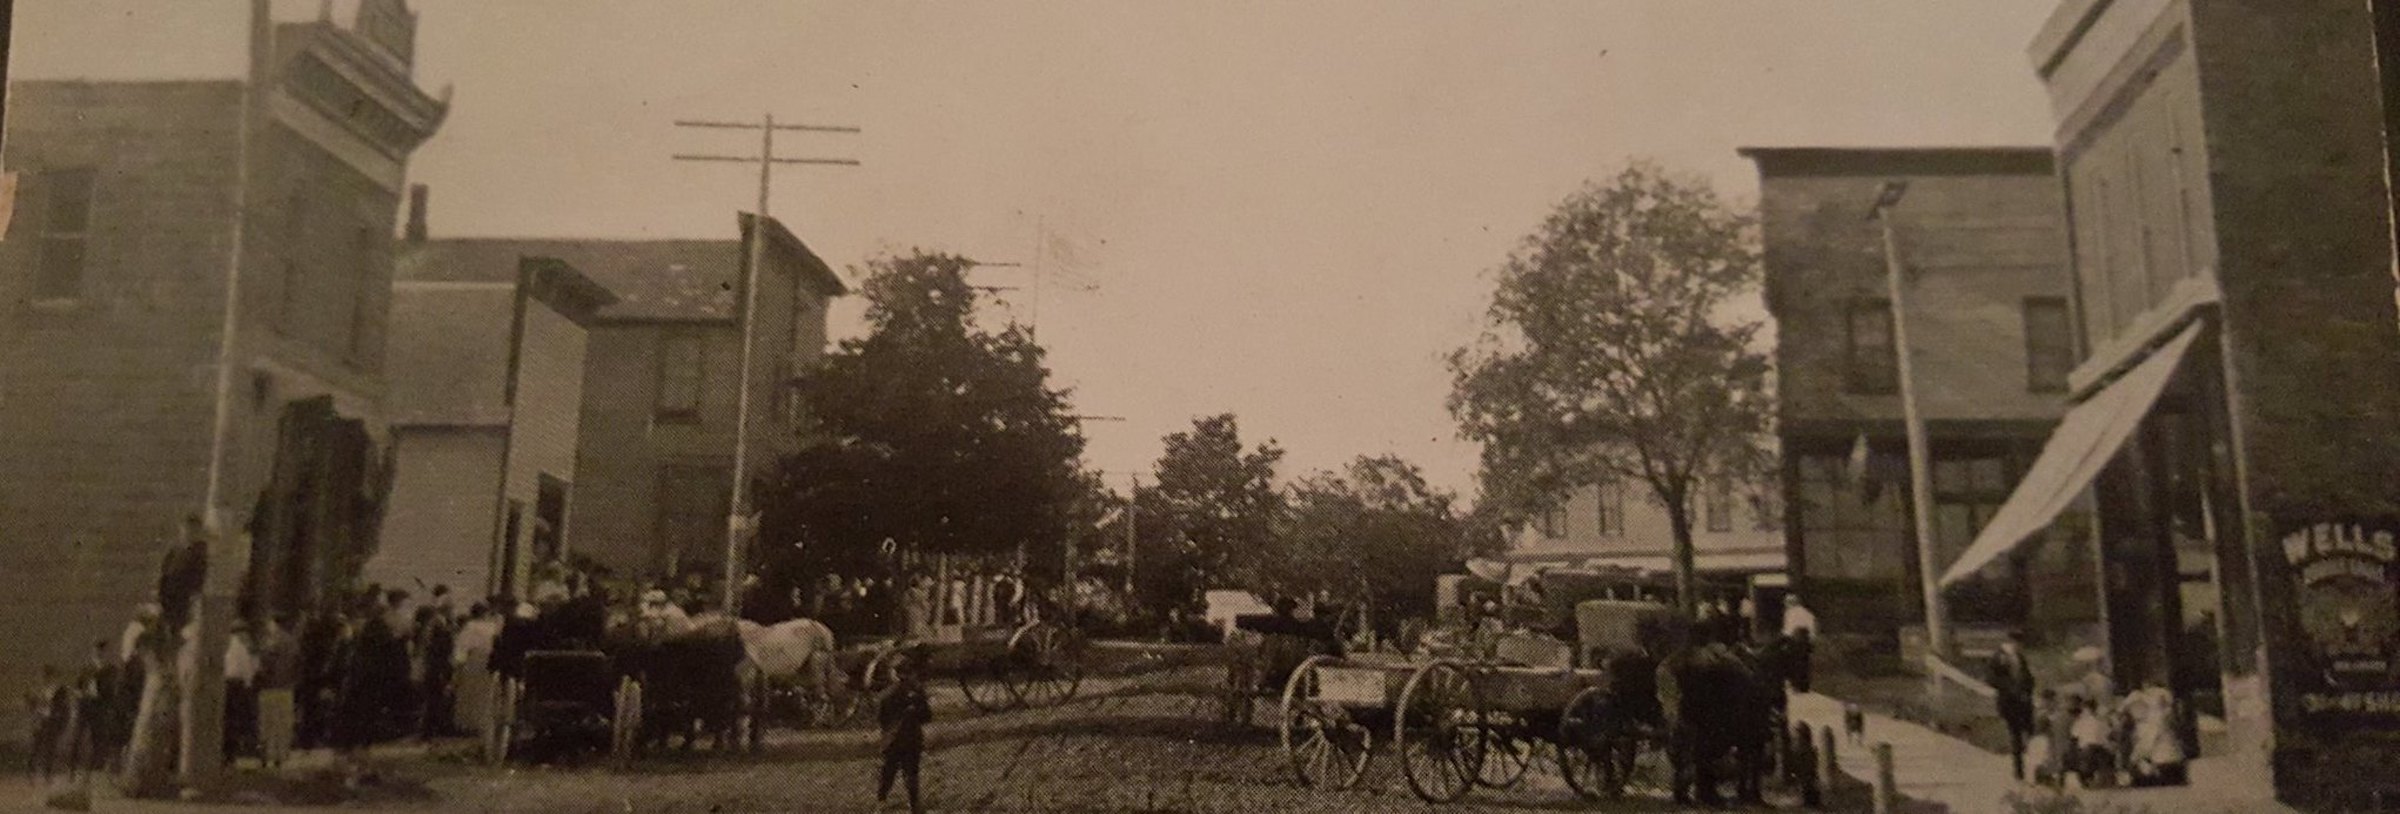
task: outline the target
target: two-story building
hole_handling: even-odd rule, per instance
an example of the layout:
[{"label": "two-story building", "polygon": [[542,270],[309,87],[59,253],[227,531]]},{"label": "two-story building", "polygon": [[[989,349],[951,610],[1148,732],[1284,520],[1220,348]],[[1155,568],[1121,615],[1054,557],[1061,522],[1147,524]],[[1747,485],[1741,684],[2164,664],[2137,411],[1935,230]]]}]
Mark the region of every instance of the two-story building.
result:
[{"label": "two-story building", "polygon": [[[611,240],[480,238],[436,239],[406,247],[413,280],[458,282],[510,280],[523,257],[555,258],[584,273],[619,299],[600,309],[590,325],[574,467],[572,504],[542,548],[580,555],[622,574],[656,576],[677,572],[715,577],[723,567],[740,378],[744,272],[754,231],[763,231],[767,260],[758,279],[747,465],[755,479],[798,445],[801,422],[797,380],[824,353],[827,303],[848,291],[839,276],[784,226],[770,217],[764,230],[753,230],[754,216],[738,217],[739,240]],[[500,514],[498,539],[515,539],[506,529],[531,527],[545,516],[538,500],[531,515]]]},{"label": "two-story building", "polygon": [[[1740,151],[1759,166],[1767,301],[1775,321],[1785,534],[1794,587],[1817,612],[1827,643],[1896,653],[1903,640],[1922,642],[1924,609],[1899,361],[1908,352],[1931,465],[1933,552],[1937,572],[1961,554],[2005,500],[2063,411],[2072,354],[2071,294],[2065,278],[2064,222],[2048,147],[2025,148],[1756,148]],[[2054,616],[2066,627],[2094,619],[2090,591],[2027,575],[2043,563],[2011,560],[1951,594],[1946,605],[1955,626],[1987,632],[2023,624],[2029,611]],[[1908,348],[1898,348],[1884,226],[1870,217],[1886,182],[1905,182],[1905,194],[1888,214],[1903,278]]]},{"label": "two-story building", "polygon": [[[1645,484],[1621,480],[1580,488],[1517,530],[1506,559],[1522,568],[1630,568],[1661,571],[1672,569],[1673,533],[1665,508]],[[1708,479],[1695,501],[1693,540],[1696,572],[1713,577],[1740,578],[1781,574],[1787,564],[1780,517],[1771,485],[1745,483],[1729,478]]]},{"label": "two-story building", "polygon": [[[3,165],[24,180],[0,255],[0,593],[0,686],[23,687],[40,663],[79,664],[95,639],[113,635],[155,587],[163,547],[186,516],[215,517],[223,533],[211,559],[217,594],[241,593],[255,613],[304,609],[357,570],[374,544],[386,476],[383,337],[390,291],[392,235],[407,159],[443,120],[447,106],[411,81],[416,17],[401,0],[295,5],[215,0],[168,4],[114,0],[43,0],[15,4]],[[231,620],[230,600],[207,615],[217,626]]]},{"label": "two-story building", "polygon": [[2301,807],[2357,809],[2400,789],[2400,485],[2400,320],[2395,308],[2395,248],[2377,55],[2369,4],[2339,0],[2065,0],[2029,49],[2057,116],[2058,185],[2069,210],[2078,360],[2065,389],[2074,406],[2014,494],[1945,580],[1969,580],[1982,563],[2011,556],[2079,499],[2096,503],[2109,671],[2118,687],[2162,686],[2227,723],[2224,743],[2199,738],[2211,777],[2234,773]]},{"label": "two-story building", "polygon": [[[519,258],[517,279],[506,281],[419,279],[445,276],[423,268],[425,253],[405,252],[396,273],[388,357],[395,477],[379,549],[365,578],[390,586],[446,586],[473,596],[517,594],[535,563],[556,557],[562,550],[575,477],[590,332],[599,310],[616,302],[616,296],[560,260],[535,256]],[[422,186],[416,192],[410,239],[422,240]]]}]

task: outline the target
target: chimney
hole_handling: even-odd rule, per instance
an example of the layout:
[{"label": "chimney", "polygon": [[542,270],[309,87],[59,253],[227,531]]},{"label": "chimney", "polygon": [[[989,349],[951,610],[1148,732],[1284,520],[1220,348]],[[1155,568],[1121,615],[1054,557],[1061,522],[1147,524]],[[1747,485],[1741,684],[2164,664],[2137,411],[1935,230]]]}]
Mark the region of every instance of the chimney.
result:
[{"label": "chimney", "polygon": [[406,243],[423,243],[426,239],[428,234],[426,221],[428,188],[425,184],[414,184],[409,187],[409,206],[404,235]]}]

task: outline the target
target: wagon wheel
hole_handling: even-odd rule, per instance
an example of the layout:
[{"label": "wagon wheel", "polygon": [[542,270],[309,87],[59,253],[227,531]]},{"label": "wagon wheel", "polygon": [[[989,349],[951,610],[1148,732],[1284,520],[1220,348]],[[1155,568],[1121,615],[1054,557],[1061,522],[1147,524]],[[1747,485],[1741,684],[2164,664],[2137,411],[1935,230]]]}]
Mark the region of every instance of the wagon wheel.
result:
[{"label": "wagon wheel", "polygon": [[1557,738],[1557,757],[1562,778],[1580,797],[1590,800],[1619,796],[1623,793],[1623,773],[1614,770],[1612,741],[1604,723],[1610,719],[1609,695],[1600,688],[1589,688],[1576,695],[1562,710]]},{"label": "wagon wheel", "polygon": [[1480,692],[1466,669],[1455,662],[1441,661],[1418,669],[1403,687],[1394,721],[1394,738],[1404,774],[1413,792],[1428,802],[1455,802],[1471,790],[1485,760],[1485,715]]},{"label": "wagon wheel", "polygon": [[1038,623],[1019,630],[1010,640],[1008,666],[1002,677],[1019,703],[1028,706],[1046,706],[1064,703],[1073,699],[1083,678],[1083,639],[1076,632],[1051,625]]},{"label": "wagon wheel", "polygon": [[1511,788],[1521,783],[1529,771],[1538,747],[1532,739],[1525,737],[1512,722],[1487,721],[1487,725],[1474,734],[1480,741],[1485,755],[1474,782],[1487,788],[1502,789]]},{"label": "wagon wheel", "polygon": [[1342,704],[1320,700],[1320,665],[1331,660],[1320,655],[1304,661],[1287,680],[1283,693],[1279,729],[1280,743],[1300,785],[1312,788],[1348,789],[1356,784],[1363,776],[1372,758],[1373,732],[1354,719]]},{"label": "wagon wheel", "polygon": [[955,679],[970,704],[976,709],[986,713],[994,713],[1013,708],[1019,704],[1019,700],[1008,684],[1012,667],[1006,654],[994,659],[969,659],[956,670]]}]

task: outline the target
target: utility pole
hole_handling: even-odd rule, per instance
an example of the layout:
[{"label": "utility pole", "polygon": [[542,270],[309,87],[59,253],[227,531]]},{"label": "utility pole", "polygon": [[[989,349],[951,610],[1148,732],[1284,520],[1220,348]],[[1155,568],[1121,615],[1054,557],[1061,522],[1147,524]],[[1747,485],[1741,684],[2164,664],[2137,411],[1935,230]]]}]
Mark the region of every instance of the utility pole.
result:
[{"label": "utility pole", "polygon": [[1134,576],[1138,547],[1136,529],[1139,488],[1139,476],[1137,472],[1131,476],[1131,491],[1129,492],[1125,518],[1126,538],[1126,561],[1124,583],[1124,590],[1129,600],[1134,593]]},{"label": "utility pole", "polygon": [[1938,687],[1942,673],[1935,662],[1946,662],[1950,641],[1940,587],[1933,532],[1929,453],[1925,427],[1918,410],[1906,302],[1906,271],[1892,214],[1908,188],[1905,181],[1887,181],[1881,187],[1868,217],[1880,226],[1886,264],[1888,296],[1892,313],[1892,335],[1897,364],[1896,368],[1910,461],[1911,492],[1915,537],[1928,640],[1928,672]]},{"label": "utility pole", "polygon": [[724,557],[723,608],[728,615],[738,615],[743,576],[743,544],[746,534],[754,532],[755,522],[749,507],[748,451],[757,281],[765,260],[773,166],[779,164],[858,166],[856,159],[782,158],[774,155],[774,134],[778,131],[858,134],[860,128],[848,126],[777,124],[769,113],[756,123],[683,120],[674,122],[677,127],[754,130],[761,134],[761,150],[756,156],[678,154],[672,158],[683,161],[725,161],[757,164],[759,173],[758,200],[748,238],[748,253],[740,296],[740,346],[736,420]]},{"label": "utility pole", "polygon": [[[242,276],[258,160],[258,135],[265,119],[273,50],[270,0],[249,2],[247,64],[241,96],[235,160],[234,208],[225,275],[216,368],[214,415],[201,516],[210,568],[191,618],[195,636],[178,650],[176,661],[159,667],[186,673],[177,684],[181,697],[176,774],[178,782],[186,789],[210,787],[223,769],[222,736],[225,728],[222,659],[231,631],[239,580],[248,569],[248,551],[232,536],[225,506],[234,427],[235,371],[240,365]],[[137,748],[164,750],[149,734],[146,720],[136,727]],[[180,631],[165,631],[170,642]]]}]

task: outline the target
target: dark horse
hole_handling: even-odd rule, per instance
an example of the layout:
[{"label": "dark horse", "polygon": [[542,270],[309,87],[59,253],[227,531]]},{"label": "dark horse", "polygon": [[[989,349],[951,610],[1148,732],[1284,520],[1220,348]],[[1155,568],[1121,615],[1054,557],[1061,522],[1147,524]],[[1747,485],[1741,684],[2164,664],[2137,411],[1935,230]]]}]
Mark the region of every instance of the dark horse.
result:
[{"label": "dark horse", "polygon": [[1678,678],[1682,692],[1682,731],[1679,738],[1676,797],[1713,805],[1722,803],[1722,782],[1729,771],[1735,783],[1737,798],[1746,803],[1762,802],[1764,780],[1772,766],[1771,747],[1788,714],[1785,684],[1799,673],[1806,648],[1779,635],[1761,643],[1743,643],[1732,628],[1705,632],[1681,660]]}]

